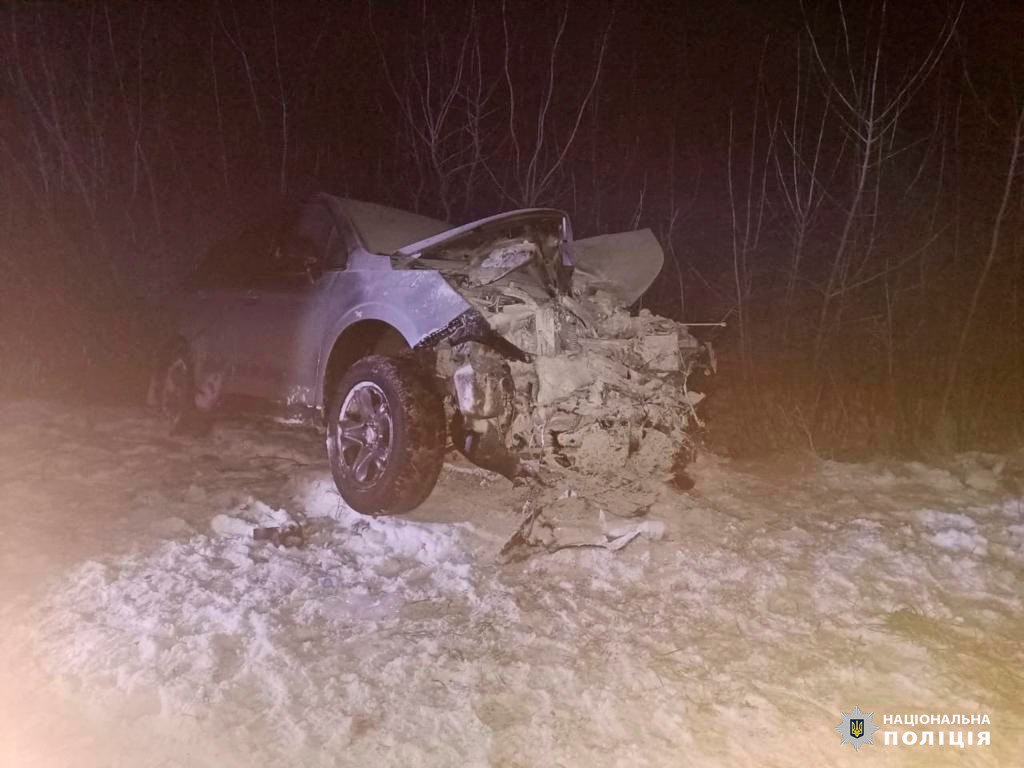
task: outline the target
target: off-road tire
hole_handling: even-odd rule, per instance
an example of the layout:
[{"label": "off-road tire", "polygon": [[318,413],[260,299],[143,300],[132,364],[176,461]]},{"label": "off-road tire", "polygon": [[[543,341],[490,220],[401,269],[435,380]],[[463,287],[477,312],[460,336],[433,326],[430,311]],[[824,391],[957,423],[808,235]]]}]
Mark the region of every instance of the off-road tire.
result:
[{"label": "off-road tire", "polygon": [[[436,484],[443,462],[446,439],[444,412],[441,400],[422,369],[414,360],[376,355],[371,355],[358,360],[343,375],[329,396],[326,415],[328,458],[336,486],[345,502],[356,511],[369,515],[408,512],[420,505],[429,495]],[[339,441],[339,420],[345,400],[359,387],[372,391],[378,400],[383,394],[390,417],[389,454],[372,481],[357,482],[352,466],[351,452],[360,450],[358,445]]]}]

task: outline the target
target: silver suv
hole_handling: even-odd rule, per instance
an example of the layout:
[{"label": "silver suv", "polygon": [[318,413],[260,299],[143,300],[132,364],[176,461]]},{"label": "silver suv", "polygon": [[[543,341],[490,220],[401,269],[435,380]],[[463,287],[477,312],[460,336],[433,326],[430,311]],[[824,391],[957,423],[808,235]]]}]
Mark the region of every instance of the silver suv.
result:
[{"label": "silver suv", "polygon": [[596,473],[669,472],[692,455],[691,428],[699,422],[694,407],[701,397],[686,385],[689,375],[710,365],[709,352],[680,325],[646,312],[627,312],[660,271],[664,254],[649,230],[575,241],[566,214],[552,209],[515,210],[454,228],[443,222],[365,202],[319,194],[283,216],[265,220],[212,248],[171,305],[177,334],[160,357],[149,394],[179,432],[203,429],[216,405],[226,399],[269,402],[319,412],[326,426],[327,457],[340,494],[353,509],[370,514],[410,511],[425,500],[436,483],[449,441],[471,461],[512,478],[551,471]]}]

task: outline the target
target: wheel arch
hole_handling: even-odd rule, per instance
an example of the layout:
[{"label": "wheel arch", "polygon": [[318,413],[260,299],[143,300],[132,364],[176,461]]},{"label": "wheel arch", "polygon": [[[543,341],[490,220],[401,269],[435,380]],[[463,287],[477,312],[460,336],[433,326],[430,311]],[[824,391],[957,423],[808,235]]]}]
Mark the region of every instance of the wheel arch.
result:
[{"label": "wheel arch", "polygon": [[412,348],[403,334],[391,323],[378,319],[363,319],[349,325],[336,335],[326,359],[320,383],[320,404],[326,409],[327,402],[336,384],[352,364],[361,358],[370,354],[380,354],[393,355]]}]

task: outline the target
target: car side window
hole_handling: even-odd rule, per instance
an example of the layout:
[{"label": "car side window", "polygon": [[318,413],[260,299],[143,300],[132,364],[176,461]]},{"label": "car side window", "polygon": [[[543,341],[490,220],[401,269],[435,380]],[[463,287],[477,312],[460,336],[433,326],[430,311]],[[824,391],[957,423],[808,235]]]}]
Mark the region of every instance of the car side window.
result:
[{"label": "car side window", "polygon": [[266,262],[270,256],[276,228],[273,224],[263,223],[243,230],[240,234],[222,241],[212,246],[200,262],[191,279],[192,284],[200,288],[238,288],[247,285],[256,265]]},{"label": "car side window", "polygon": [[344,236],[339,230],[337,226],[332,226],[326,247],[325,264],[325,268],[330,269],[343,269],[347,266],[349,254],[349,249]]},{"label": "car side window", "polygon": [[266,272],[269,276],[289,276],[306,275],[314,278],[320,275],[328,264],[332,263],[335,256],[333,252],[339,241],[333,215],[325,204],[314,202],[301,207],[281,229]]}]

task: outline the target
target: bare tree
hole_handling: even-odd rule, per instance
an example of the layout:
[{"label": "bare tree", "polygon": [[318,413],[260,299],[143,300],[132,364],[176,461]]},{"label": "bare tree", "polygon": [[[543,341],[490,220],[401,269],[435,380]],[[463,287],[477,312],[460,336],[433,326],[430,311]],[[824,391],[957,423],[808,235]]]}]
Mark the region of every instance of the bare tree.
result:
[{"label": "bare tree", "polygon": [[[503,3],[500,19],[503,48],[487,47],[482,42],[484,18],[471,3],[454,33],[450,17],[445,30],[436,29],[433,9],[423,0],[417,31],[401,46],[386,46],[374,30],[381,66],[393,102],[395,125],[406,157],[418,178],[410,185],[416,208],[429,196],[429,204],[448,218],[467,212],[477,201],[483,182],[507,204],[531,207],[553,196],[555,184],[568,179],[567,158],[580,136],[583,121],[598,86],[611,30],[610,22],[596,42],[593,61],[584,91],[573,100],[562,93],[558,61],[570,15],[569,5],[564,6],[545,57],[542,84],[538,94],[537,72],[520,68],[509,9]],[[533,45],[527,63],[532,65],[540,60]]]},{"label": "bare tree", "polygon": [[1024,149],[1024,103],[1017,109],[1017,113],[1001,200],[992,227],[988,249],[981,269],[977,277],[967,312],[960,329],[954,354],[951,360],[944,387],[939,412],[940,420],[947,416],[951,396],[959,376],[963,358],[974,320],[986,283],[999,250],[1005,220],[1009,206],[1019,163]]},{"label": "bare tree", "polygon": [[[502,186],[504,194],[523,206],[534,206],[550,193],[552,184],[564,171],[565,162],[577,138],[587,108],[597,89],[608,45],[611,28],[611,20],[597,41],[595,56],[586,90],[577,100],[575,106],[559,99],[559,111],[574,116],[564,135],[555,136],[556,128],[549,115],[556,91],[558,57],[563,36],[569,17],[569,3],[565,4],[547,59],[547,70],[542,93],[533,115],[522,115],[522,93],[533,87],[528,80],[517,79],[512,70],[512,48],[507,9],[507,3],[503,0],[502,9],[502,21],[505,45],[504,49],[503,72],[508,95],[507,129],[512,148],[511,183]],[[532,135],[520,136],[522,124],[534,123]],[[520,105],[520,114],[517,114],[517,101]]]},{"label": "bare tree", "polygon": [[758,69],[755,88],[746,172],[745,188],[742,201],[738,201],[734,178],[735,144],[733,112],[729,113],[728,176],[728,191],[731,222],[732,278],[735,295],[739,341],[739,351],[745,374],[749,379],[752,374],[749,333],[748,303],[753,277],[749,261],[759,246],[763,228],[767,200],[766,187],[778,119],[767,119],[768,134],[764,141],[767,145],[762,150],[760,134],[761,122],[764,53],[768,50],[766,41]]},{"label": "bare tree", "polygon": [[[856,235],[855,228],[864,213],[862,209],[872,175],[880,172],[886,161],[897,151],[893,146],[895,128],[904,110],[919,91],[941,59],[956,29],[963,7],[962,3],[948,13],[934,43],[916,67],[899,81],[890,96],[882,80],[883,49],[886,30],[886,3],[881,4],[877,28],[868,30],[860,60],[852,47],[847,14],[840,0],[838,11],[842,62],[835,70],[826,64],[817,35],[806,21],[806,31],[818,69],[836,114],[851,140],[856,160],[852,186],[840,235],[832,255],[827,279],[822,290],[822,300],[813,349],[814,367],[819,366],[830,329],[841,318],[833,312],[834,306],[849,288],[847,279],[851,273],[852,246]],[[871,218],[870,226],[876,226],[877,219]]]},{"label": "bare tree", "polygon": [[812,85],[804,75],[805,57],[803,39],[799,39],[796,45],[795,78],[789,122],[781,120],[778,128],[782,139],[774,144],[773,160],[782,203],[790,221],[791,250],[781,310],[782,324],[780,339],[783,349],[787,346],[794,307],[794,299],[804,261],[809,234],[827,194],[827,185],[834,174],[842,154],[841,149],[834,153],[836,158],[830,170],[822,167],[825,162],[824,148],[829,132],[832,91],[827,89],[819,115],[815,117],[811,101]]},{"label": "bare tree", "polygon": [[[430,197],[429,205],[439,209],[449,221],[457,208],[463,209],[474,194],[479,168],[483,160],[485,123],[491,110],[490,101],[495,85],[486,81],[483,49],[480,42],[480,20],[474,3],[468,6],[461,31],[456,35],[438,30],[427,0],[422,0],[417,34],[414,41],[400,47],[403,56],[394,63],[373,27],[371,5],[369,18],[386,82],[398,112],[395,127],[410,166],[419,177],[413,185],[413,208],[420,209],[425,193]],[[455,199],[456,190],[463,196],[461,202]]]}]

